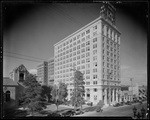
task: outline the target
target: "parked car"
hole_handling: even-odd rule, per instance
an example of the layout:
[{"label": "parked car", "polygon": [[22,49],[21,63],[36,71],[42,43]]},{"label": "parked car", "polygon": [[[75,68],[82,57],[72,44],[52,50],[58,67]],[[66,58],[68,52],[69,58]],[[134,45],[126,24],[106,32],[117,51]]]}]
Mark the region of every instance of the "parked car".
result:
[{"label": "parked car", "polygon": [[96,112],[103,112],[103,109],[102,108],[98,106],[96,110]]},{"label": "parked car", "polygon": [[60,113],[61,116],[64,117],[69,117],[74,115],[75,113],[76,112],[72,109],[70,110],[66,110]]},{"label": "parked car", "polygon": [[128,101],[124,104],[129,105],[133,104],[129,101]]},{"label": "parked car", "polygon": [[123,106],[125,103],[126,102],[120,102],[120,106]]},{"label": "parked car", "polygon": [[75,115],[84,114],[84,112],[79,108],[75,110]]},{"label": "parked car", "polygon": [[89,101],[88,102],[84,102],[89,106],[93,106],[93,103]]},{"label": "parked car", "polygon": [[120,106],[120,103],[117,103],[112,106],[116,107]]}]

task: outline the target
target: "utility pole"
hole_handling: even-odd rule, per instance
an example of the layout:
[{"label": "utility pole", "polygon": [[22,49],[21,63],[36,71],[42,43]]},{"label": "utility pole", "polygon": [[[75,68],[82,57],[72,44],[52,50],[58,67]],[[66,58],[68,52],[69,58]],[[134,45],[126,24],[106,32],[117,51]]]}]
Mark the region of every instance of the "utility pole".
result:
[{"label": "utility pole", "polygon": [[110,105],[111,99],[111,95],[110,84],[111,76],[110,78],[111,73],[109,73],[108,76],[108,81],[109,93],[109,98],[108,96],[109,100],[109,107]]},{"label": "utility pole", "polygon": [[131,83],[132,95],[132,101],[133,99],[133,78],[130,78]]}]

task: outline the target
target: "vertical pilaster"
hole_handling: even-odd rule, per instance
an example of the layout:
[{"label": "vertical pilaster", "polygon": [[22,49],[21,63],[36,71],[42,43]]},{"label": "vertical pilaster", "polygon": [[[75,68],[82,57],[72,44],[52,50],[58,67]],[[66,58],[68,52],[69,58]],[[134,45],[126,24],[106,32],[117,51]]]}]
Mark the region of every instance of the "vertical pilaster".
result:
[{"label": "vertical pilaster", "polygon": [[115,99],[114,101],[115,90],[113,88],[112,90],[112,94],[113,92],[112,97],[112,101],[114,104]]},{"label": "vertical pilaster", "polygon": [[107,88],[105,88],[104,93],[105,93],[104,102],[106,105],[107,103]]},{"label": "vertical pilaster", "polygon": [[118,89],[116,89],[116,102],[118,102]]}]

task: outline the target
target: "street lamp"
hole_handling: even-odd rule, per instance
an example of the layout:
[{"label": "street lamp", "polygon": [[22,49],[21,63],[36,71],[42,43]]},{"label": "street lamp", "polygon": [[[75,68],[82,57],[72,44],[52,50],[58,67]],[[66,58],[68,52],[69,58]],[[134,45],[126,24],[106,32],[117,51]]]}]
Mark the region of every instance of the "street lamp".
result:
[{"label": "street lamp", "polygon": [[134,116],[135,118],[136,116],[137,108],[134,106],[133,110]]}]

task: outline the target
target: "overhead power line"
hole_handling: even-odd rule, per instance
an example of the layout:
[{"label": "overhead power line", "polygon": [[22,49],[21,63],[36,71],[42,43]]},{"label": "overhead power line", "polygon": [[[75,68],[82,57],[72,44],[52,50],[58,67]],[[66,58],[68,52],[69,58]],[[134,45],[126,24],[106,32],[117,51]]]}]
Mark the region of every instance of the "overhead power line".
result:
[{"label": "overhead power line", "polygon": [[56,6],[52,5],[54,6],[53,9],[54,10],[58,13],[64,16],[73,23],[74,23],[80,27],[81,27],[82,24],[78,22],[73,18],[69,15],[67,13],[63,12],[63,10],[57,7],[56,9]]},{"label": "overhead power line", "polygon": [[38,60],[47,61],[46,59],[43,59],[30,56],[17,53],[6,51],[2,51],[6,53],[18,55],[31,58],[38,59]]},{"label": "overhead power line", "polygon": [[67,15],[65,16],[71,19],[71,20],[81,26],[82,26],[82,23],[81,22],[77,20],[73,17],[68,14],[67,13],[64,9],[60,7],[56,7],[63,15]]},{"label": "overhead power line", "polygon": [[18,57],[9,55],[5,55],[3,56],[10,57],[20,59],[30,61],[41,63],[42,61],[33,60],[29,59],[23,58]]}]

